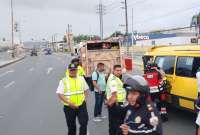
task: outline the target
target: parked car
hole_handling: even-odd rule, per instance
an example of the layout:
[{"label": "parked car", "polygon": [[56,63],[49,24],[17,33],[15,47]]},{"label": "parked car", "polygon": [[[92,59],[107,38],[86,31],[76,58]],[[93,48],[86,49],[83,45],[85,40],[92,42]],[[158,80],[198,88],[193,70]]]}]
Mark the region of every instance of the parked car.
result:
[{"label": "parked car", "polygon": [[51,55],[52,54],[52,50],[49,48],[47,48],[43,51],[45,51],[45,55]]},{"label": "parked car", "polygon": [[37,56],[37,50],[38,49],[34,48],[30,50],[32,51],[31,52],[30,56]]}]

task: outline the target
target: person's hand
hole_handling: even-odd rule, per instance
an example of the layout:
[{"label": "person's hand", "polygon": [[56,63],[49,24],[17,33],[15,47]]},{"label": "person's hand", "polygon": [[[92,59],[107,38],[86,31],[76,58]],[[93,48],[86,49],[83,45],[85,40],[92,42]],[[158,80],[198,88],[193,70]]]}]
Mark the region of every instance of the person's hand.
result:
[{"label": "person's hand", "polygon": [[154,116],[155,117],[151,117],[150,120],[150,124],[153,126],[157,126],[159,122],[159,121],[158,117]]},{"label": "person's hand", "polygon": [[73,109],[78,109],[78,106],[74,105],[76,104],[70,103],[69,102],[69,107]]},{"label": "person's hand", "polygon": [[129,129],[130,127],[128,125],[124,124],[123,123],[120,127],[122,131],[123,135],[128,135]]},{"label": "person's hand", "polygon": [[100,94],[102,94],[102,91],[100,90],[97,92]]}]

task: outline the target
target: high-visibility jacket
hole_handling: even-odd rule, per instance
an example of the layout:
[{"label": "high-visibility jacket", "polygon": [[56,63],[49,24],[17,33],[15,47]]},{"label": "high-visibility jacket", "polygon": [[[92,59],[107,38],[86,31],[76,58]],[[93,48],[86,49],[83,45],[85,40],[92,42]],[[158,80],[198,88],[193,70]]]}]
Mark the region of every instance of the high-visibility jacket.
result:
[{"label": "high-visibility jacket", "polygon": [[[70,99],[68,100],[73,103],[77,106],[83,105],[81,104],[84,102],[85,98],[83,86],[83,79],[82,81],[81,77],[74,78],[68,77],[66,77],[62,79],[64,86],[64,97],[65,95],[66,99]],[[68,106],[67,102],[66,104],[65,102],[64,105]]]},{"label": "high-visibility jacket", "polygon": [[117,77],[112,74],[111,74],[108,79],[107,83],[106,92],[107,99],[108,99],[110,98],[112,94],[111,91],[112,87],[118,88],[117,89],[117,102],[125,102],[126,98],[126,92],[124,88],[123,89],[123,84],[121,80]]},{"label": "high-visibility jacket", "polygon": [[[80,66],[78,66],[78,70],[77,74],[80,76],[85,76],[85,72],[83,68]],[[69,70],[67,68],[66,72],[66,76],[69,76]]]}]

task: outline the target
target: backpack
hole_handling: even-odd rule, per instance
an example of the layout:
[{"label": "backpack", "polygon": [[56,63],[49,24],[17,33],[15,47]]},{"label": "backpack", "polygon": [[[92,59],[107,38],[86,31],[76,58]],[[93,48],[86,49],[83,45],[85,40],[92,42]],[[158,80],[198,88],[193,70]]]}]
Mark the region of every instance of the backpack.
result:
[{"label": "backpack", "polygon": [[[85,78],[86,81],[88,85],[90,90],[93,91],[94,91],[94,87],[93,83],[92,76]],[[99,73],[97,71],[93,71],[96,72],[97,76],[97,80],[95,81],[98,81],[99,77]]]}]

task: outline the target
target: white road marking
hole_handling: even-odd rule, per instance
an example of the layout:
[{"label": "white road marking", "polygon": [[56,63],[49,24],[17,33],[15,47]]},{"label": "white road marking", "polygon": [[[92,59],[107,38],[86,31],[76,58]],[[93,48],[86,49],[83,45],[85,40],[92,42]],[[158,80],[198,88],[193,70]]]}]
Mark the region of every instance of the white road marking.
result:
[{"label": "white road marking", "polygon": [[4,117],[4,115],[2,114],[0,114],[0,119],[3,119]]},{"label": "white road marking", "polygon": [[0,73],[0,77],[2,77],[10,73],[13,73],[14,71],[15,70],[10,70],[5,72],[1,74]]},{"label": "white road marking", "polygon": [[8,84],[3,87],[6,88],[7,88],[15,84],[15,81],[13,81]]},{"label": "white road marking", "polygon": [[47,75],[48,75],[52,72],[53,68],[51,67],[49,67],[47,71]]},{"label": "white road marking", "polygon": [[35,69],[33,67],[28,70],[31,72]]}]

